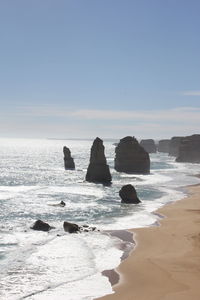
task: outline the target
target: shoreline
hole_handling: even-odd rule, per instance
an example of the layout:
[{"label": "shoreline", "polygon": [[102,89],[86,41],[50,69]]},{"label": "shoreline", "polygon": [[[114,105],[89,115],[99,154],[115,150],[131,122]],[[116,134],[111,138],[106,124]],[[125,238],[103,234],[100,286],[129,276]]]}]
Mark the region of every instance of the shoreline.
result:
[{"label": "shoreline", "polygon": [[200,294],[199,279],[200,277],[200,183],[186,187],[188,195],[182,199],[169,203],[154,212],[161,217],[159,221],[159,226],[153,226],[128,230],[134,235],[135,247],[114,271],[119,275],[119,282],[115,282],[112,286],[114,293],[95,299],[100,300],[168,300],[176,299],[177,300],[200,300]]},{"label": "shoreline", "polygon": [[[128,230],[108,230],[104,232],[104,234],[108,234],[111,237],[117,237],[120,241],[118,248],[123,251],[123,253],[121,257],[121,262],[126,259],[127,259],[131,252],[135,247],[136,246],[136,242],[134,241],[133,236],[134,234]],[[112,287],[120,282],[120,275],[117,271],[116,269],[107,269],[101,272],[101,274],[106,277],[107,277]]]}]

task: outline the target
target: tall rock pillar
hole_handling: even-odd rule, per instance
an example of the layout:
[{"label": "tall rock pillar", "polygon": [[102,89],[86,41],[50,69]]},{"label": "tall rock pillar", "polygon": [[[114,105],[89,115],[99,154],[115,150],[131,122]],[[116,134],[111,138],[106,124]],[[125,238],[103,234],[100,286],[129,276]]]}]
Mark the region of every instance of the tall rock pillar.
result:
[{"label": "tall rock pillar", "polygon": [[97,137],[94,141],[92,147],[91,146],[90,162],[87,171],[86,177],[86,181],[91,182],[93,182],[107,184],[111,183],[112,180],[109,167],[107,164],[106,158],[104,152],[104,148],[103,141],[99,138]]},{"label": "tall rock pillar", "polygon": [[73,158],[72,159],[70,149],[65,146],[63,147],[64,159],[64,166],[66,170],[74,170],[75,168],[75,164]]}]

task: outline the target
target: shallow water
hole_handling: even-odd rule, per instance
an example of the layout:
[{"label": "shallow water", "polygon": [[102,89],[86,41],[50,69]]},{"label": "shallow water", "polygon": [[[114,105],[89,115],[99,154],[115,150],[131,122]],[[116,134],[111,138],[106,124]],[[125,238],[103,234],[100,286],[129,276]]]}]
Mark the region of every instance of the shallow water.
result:
[{"label": "shallow water", "polygon": [[[63,221],[70,221],[80,224],[93,225],[102,230],[136,228],[153,224],[159,217],[152,212],[166,203],[171,201],[175,201],[184,197],[184,192],[179,188],[186,185],[198,183],[200,179],[190,176],[200,172],[200,166],[193,164],[181,164],[175,163],[173,158],[161,153],[151,155],[151,175],[129,175],[122,173],[117,173],[113,168],[115,148],[111,142],[104,142],[108,162],[110,166],[114,184],[110,187],[85,182],[85,176],[89,160],[91,141],[28,140],[0,139],[0,147],[0,263],[1,270],[0,279],[0,299],[49,299],[88,300],[111,292],[111,287],[106,277],[101,276],[101,272],[106,269],[111,269],[117,266],[123,253],[119,248],[120,240],[98,232],[94,232],[71,235],[64,233],[62,227]],[[130,183],[136,187],[142,203],[138,205],[131,205],[121,204],[118,192],[121,186]],[[62,149],[64,145],[70,148],[75,161],[76,171],[64,171]],[[30,227],[39,218],[57,228],[48,233],[31,231]],[[67,204],[64,208],[50,206],[62,200]]]}]

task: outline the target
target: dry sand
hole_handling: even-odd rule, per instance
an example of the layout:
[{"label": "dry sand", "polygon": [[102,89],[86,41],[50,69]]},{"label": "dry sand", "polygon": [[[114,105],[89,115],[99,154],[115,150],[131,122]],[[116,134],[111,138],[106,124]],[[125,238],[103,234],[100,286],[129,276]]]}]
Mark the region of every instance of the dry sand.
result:
[{"label": "dry sand", "polygon": [[137,244],[135,249],[126,260],[125,259],[117,269],[120,275],[120,282],[113,287],[114,293],[97,299],[100,300],[176,300],[200,300],[200,186],[188,187],[190,194],[187,198],[166,206],[157,212],[167,217],[160,221],[161,226],[137,229],[133,230]]}]

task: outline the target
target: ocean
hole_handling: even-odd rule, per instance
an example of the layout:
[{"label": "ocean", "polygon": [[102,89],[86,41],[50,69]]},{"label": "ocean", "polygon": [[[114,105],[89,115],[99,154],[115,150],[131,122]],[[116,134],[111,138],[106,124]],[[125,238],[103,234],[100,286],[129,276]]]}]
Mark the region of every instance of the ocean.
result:
[{"label": "ocean", "polygon": [[[106,155],[113,179],[111,187],[85,182],[85,177],[90,155],[92,141],[84,140],[70,140],[0,139],[0,282],[0,300],[16,300],[20,299],[37,300],[91,300],[95,298],[113,292],[107,277],[102,276],[102,271],[113,269],[119,265],[124,251],[120,248],[121,239],[108,235],[107,231],[144,227],[152,225],[156,226],[160,216],[152,212],[168,203],[181,199],[187,194],[183,186],[199,183],[199,178],[192,176],[200,173],[200,165],[194,164],[176,163],[175,158],[163,153],[151,154],[151,175],[130,175],[116,172],[113,168],[114,164],[115,148],[112,141],[104,141]],[[118,193],[123,184],[133,184],[142,203],[137,205],[121,204]],[[94,226],[101,231],[85,232],[78,234],[68,234],[63,231],[63,221]],[[64,170],[63,151],[63,146],[69,146],[77,168],[73,171]],[[38,218],[56,227],[48,233],[29,229]],[[60,202],[65,201],[66,207],[51,206]]]}]

